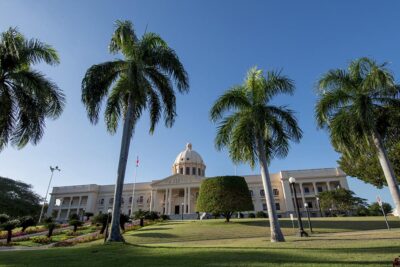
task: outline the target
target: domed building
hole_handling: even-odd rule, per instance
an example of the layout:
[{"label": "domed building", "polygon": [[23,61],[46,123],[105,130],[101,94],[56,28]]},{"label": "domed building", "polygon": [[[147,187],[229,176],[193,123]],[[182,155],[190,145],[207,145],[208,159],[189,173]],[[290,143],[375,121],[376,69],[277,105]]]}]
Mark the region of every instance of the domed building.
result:
[{"label": "domed building", "polygon": [[205,176],[205,172],[206,166],[202,158],[199,153],[192,149],[192,144],[188,143],[184,151],[180,152],[176,158],[172,167],[172,173],[175,174],[192,175],[204,177]]},{"label": "domed building", "polygon": [[[125,184],[123,190],[121,212],[128,215],[140,209],[145,210],[155,211],[161,214],[166,214],[175,219],[183,217],[187,219],[197,219],[196,202],[201,184],[205,178],[206,165],[200,154],[193,149],[192,144],[188,143],[183,151],[178,154],[172,165],[172,175],[149,182],[129,183]],[[318,210],[317,193],[339,187],[348,188],[346,174],[337,168],[326,168],[324,169],[317,169],[282,171],[270,174],[274,197],[275,205],[279,217],[289,217],[289,214],[294,213],[294,197],[289,182],[289,177],[296,177],[296,184],[297,199],[302,212],[306,212],[303,207],[307,203],[312,216],[318,216],[322,213]],[[86,212],[91,212],[95,214],[106,213],[113,205],[115,185],[105,185],[89,184],[85,185],[64,186],[54,187],[51,194],[47,216],[51,216],[62,222],[67,221],[71,213],[82,214]],[[267,211],[261,175],[244,175],[253,201],[254,211],[248,212]],[[136,181],[142,181],[139,176]],[[133,178],[126,177],[128,181]]]}]

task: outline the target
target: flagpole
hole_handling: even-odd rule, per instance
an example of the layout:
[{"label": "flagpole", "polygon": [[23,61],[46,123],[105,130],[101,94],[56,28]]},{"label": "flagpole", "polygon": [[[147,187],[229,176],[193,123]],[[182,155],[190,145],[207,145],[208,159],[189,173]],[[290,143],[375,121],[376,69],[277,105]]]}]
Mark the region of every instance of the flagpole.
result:
[{"label": "flagpole", "polygon": [[134,179],[132,194],[131,212],[131,216],[133,215],[134,207],[134,201],[135,191],[137,175],[139,162],[139,157],[137,157],[135,172]]}]

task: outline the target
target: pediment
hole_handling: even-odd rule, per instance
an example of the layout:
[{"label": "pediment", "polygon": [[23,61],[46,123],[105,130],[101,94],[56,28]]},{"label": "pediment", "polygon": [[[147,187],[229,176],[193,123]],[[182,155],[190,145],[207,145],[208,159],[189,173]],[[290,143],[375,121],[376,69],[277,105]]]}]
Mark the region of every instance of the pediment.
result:
[{"label": "pediment", "polygon": [[201,177],[189,175],[175,174],[174,175],[167,177],[161,180],[156,181],[151,184],[153,187],[156,186],[167,186],[171,185],[190,184],[197,184],[201,183],[202,179]]}]

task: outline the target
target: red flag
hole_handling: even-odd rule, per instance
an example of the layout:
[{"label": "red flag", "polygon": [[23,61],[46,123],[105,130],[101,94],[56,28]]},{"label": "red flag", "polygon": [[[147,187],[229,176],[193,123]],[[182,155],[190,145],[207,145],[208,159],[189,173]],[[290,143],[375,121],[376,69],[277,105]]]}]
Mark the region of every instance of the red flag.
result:
[{"label": "red flag", "polygon": [[137,155],[136,166],[137,167],[139,167],[139,157]]}]

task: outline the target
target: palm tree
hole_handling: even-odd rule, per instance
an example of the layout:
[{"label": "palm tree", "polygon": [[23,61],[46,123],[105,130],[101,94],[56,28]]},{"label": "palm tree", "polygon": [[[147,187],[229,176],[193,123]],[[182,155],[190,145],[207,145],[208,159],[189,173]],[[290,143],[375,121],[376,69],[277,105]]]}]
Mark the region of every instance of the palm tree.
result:
[{"label": "palm tree", "polygon": [[[271,237],[271,242],[283,242],[284,238],[279,225],[272,190],[271,180],[269,175],[268,166],[269,162],[275,157],[283,158],[288,154],[289,148],[289,140],[299,142],[302,136],[302,132],[297,123],[292,111],[282,106],[274,106],[269,104],[273,97],[280,93],[286,93],[291,94],[295,91],[293,81],[277,72],[273,71],[268,71],[265,78],[262,71],[252,67],[248,73],[246,79],[242,85],[232,87],[217,100],[212,108],[210,113],[212,121],[216,122],[219,121],[219,125],[215,142],[217,149],[221,150],[223,147],[227,147],[231,158],[235,163],[244,162],[248,162],[252,168],[255,166],[257,159],[261,168],[261,174],[270,223]],[[228,111],[229,115],[224,116]]]},{"label": "palm tree", "polygon": [[59,58],[57,52],[49,45],[41,42],[35,39],[26,40],[24,36],[15,28],[11,28],[0,34],[0,152],[11,141],[12,145],[22,149],[29,141],[35,145],[39,142],[43,135],[46,118],[56,119],[60,116],[63,110],[65,99],[64,95],[60,89],[42,73],[36,70],[32,69],[33,65],[44,62],[50,65],[55,65],[59,63]]},{"label": "palm tree", "polygon": [[177,55],[160,36],[154,33],[145,33],[140,40],[136,35],[131,22],[117,20],[115,31],[111,39],[109,49],[111,53],[121,53],[125,59],[119,59],[94,65],[88,69],[82,82],[82,100],[86,108],[91,123],[97,124],[100,110],[103,100],[107,99],[105,111],[105,120],[107,129],[111,134],[115,133],[121,116],[124,122],[116,185],[115,190],[111,229],[108,241],[123,241],[120,231],[120,216],[121,198],[131,138],[135,125],[144,110],[149,109],[150,117],[150,133],[152,133],[163,114],[166,127],[172,127],[176,114],[176,99],[172,81],[174,81],[179,92],[187,92],[189,87],[187,74]]},{"label": "palm tree", "polygon": [[394,78],[390,71],[386,68],[386,64],[379,64],[368,58],[361,58],[351,62],[347,70],[337,69],[331,70],[324,74],[318,83],[319,97],[315,109],[316,119],[319,127],[329,131],[332,144],[339,151],[348,156],[358,157],[366,146],[375,150],[387,182],[390,191],[398,212],[400,212],[400,194],[397,180],[383,144],[384,138],[389,138],[387,131],[391,124],[391,117],[394,110],[399,110],[400,104],[399,96],[400,88],[395,82]]}]

